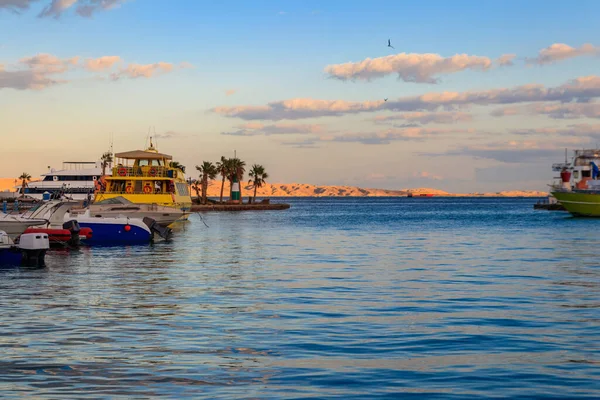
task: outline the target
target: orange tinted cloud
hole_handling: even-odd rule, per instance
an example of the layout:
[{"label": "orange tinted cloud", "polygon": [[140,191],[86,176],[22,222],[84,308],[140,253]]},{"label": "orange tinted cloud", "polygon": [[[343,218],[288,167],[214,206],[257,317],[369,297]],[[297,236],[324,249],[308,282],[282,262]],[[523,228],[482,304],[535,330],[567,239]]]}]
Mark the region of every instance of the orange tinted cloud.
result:
[{"label": "orange tinted cloud", "polygon": [[438,54],[431,54],[401,53],[399,54],[386,56],[372,59],[368,58],[362,61],[331,65],[325,67],[325,71],[330,77],[342,80],[369,80],[386,76],[392,74],[397,74],[399,79],[407,82],[426,83],[438,83],[438,75],[455,73],[469,69],[476,70],[488,70],[492,65],[492,61],[487,57],[476,56],[464,54],[457,54],[451,57],[443,57]]}]

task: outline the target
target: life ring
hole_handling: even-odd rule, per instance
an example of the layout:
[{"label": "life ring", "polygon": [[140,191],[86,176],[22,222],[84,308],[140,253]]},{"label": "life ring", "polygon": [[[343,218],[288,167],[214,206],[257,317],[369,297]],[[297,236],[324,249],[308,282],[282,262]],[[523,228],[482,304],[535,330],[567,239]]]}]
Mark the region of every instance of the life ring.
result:
[{"label": "life ring", "polygon": [[126,193],[130,193],[129,194],[133,193],[133,186],[127,186],[126,189]]},{"label": "life ring", "polygon": [[147,194],[153,193],[152,192],[152,187],[147,185],[145,187],[144,185],[143,192]]},{"label": "life ring", "polygon": [[127,169],[123,167],[120,167],[118,170],[118,175],[121,176],[126,176],[127,174]]},{"label": "life ring", "polygon": [[157,169],[153,167],[149,169],[149,175],[153,177],[156,176],[157,172]]}]

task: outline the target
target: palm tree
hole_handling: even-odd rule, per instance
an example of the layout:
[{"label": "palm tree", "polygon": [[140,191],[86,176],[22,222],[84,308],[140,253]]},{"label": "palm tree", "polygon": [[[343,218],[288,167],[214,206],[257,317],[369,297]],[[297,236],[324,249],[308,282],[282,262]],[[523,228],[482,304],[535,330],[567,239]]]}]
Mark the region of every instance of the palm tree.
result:
[{"label": "palm tree", "polygon": [[112,152],[106,152],[101,156],[102,176],[105,176],[106,172],[106,168],[108,165],[109,164],[113,162]]},{"label": "palm tree", "polygon": [[249,177],[251,178],[247,183],[251,183],[254,188],[253,202],[255,202],[257,189],[261,187],[266,183],[266,179],[269,177],[262,165],[253,164],[251,169],[249,172]]},{"label": "palm tree", "polygon": [[201,197],[200,192],[200,191],[202,187],[202,181],[197,179],[195,179],[191,181],[191,188],[195,190],[196,194],[197,203],[200,204]]},{"label": "palm tree", "polygon": [[21,180],[22,180],[21,196],[25,196],[25,189],[27,186],[27,181],[28,183],[31,179],[31,177],[28,173],[24,172],[17,178]]},{"label": "palm tree", "polygon": [[[229,177],[230,183],[230,200],[232,196],[231,194],[232,192],[233,180],[235,176],[237,179],[238,183],[242,181],[244,176],[245,170],[246,163],[238,158],[233,158],[229,160],[230,162],[230,179]],[[242,198],[241,184],[240,185],[240,202]]]},{"label": "palm tree", "polygon": [[218,171],[214,164],[208,161],[204,161],[201,166],[196,166],[196,169],[201,173],[202,191],[202,204],[206,204],[207,200],[207,188],[209,179],[213,179],[218,175]]},{"label": "palm tree", "polygon": [[216,168],[218,172],[222,177],[221,187],[220,192],[220,203],[224,202],[223,201],[223,196],[224,184],[225,180],[229,175],[230,164],[230,160],[226,158],[222,155],[220,161],[216,163]]},{"label": "palm tree", "polygon": [[185,166],[181,165],[179,162],[175,161],[171,161],[170,163],[170,167],[176,169],[180,169],[184,174],[185,172]]}]

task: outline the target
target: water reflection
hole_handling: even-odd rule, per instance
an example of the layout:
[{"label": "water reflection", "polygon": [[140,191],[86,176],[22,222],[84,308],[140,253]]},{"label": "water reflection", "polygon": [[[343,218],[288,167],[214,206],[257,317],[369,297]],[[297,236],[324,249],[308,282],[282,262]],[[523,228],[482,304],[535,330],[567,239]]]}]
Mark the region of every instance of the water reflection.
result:
[{"label": "water reflection", "polygon": [[443,398],[518,396],[529,392],[540,398],[566,394],[570,397],[598,395],[598,287],[600,276],[594,250],[598,241],[582,232],[591,228],[590,221],[579,222],[555,214],[535,213],[527,200],[432,199],[426,201],[402,199],[337,199],[295,200],[290,211],[269,213],[216,213],[203,215],[207,228],[196,214],[175,229],[174,240],[147,246],[115,248],[85,248],[71,253],[50,252],[46,270],[0,269],[0,345],[3,355],[0,365],[0,384],[6,397],[63,398],[67,397],[290,398],[334,396],[357,399],[406,395]]}]

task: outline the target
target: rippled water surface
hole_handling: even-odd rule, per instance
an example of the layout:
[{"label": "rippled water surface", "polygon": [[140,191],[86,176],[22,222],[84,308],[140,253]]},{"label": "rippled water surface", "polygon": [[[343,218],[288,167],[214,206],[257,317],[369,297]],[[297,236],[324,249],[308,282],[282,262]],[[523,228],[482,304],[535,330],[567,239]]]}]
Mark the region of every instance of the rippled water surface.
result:
[{"label": "rippled water surface", "polygon": [[51,252],[46,270],[0,269],[0,394],[2,398],[144,398],[162,396],[173,398],[475,398],[600,398],[600,220],[571,218],[565,213],[532,210],[533,199],[430,199],[292,199],[288,211],[202,214],[208,229],[196,214],[178,229],[172,242],[126,248],[88,248],[73,252]]}]

